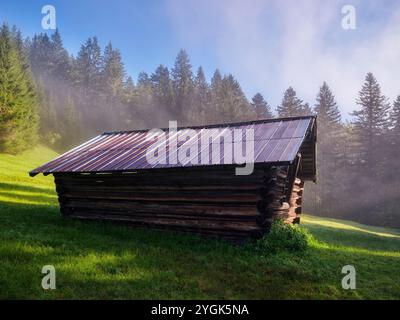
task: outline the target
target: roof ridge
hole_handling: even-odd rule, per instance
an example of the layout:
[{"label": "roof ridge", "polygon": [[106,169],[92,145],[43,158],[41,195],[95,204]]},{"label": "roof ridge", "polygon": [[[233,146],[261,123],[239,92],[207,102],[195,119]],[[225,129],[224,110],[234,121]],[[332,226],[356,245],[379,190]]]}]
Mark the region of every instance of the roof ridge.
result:
[{"label": "roof ridge", "polygon": [[[190,129],[197,129],[216,128],[221,127],[242,126],[250,124],[268,123],[282,121],[289,121],[296,120],[309,119],[313,118],[315,119],[318,117],[315,115],[309,115],[305,116],[287,117],[275,118],[261,119],[246,121],[237,122],[223,123],[213,124],[209,125],[205,125],[187,126],[177,127],[177,130]],[[104,132],[100,135],[124,134],[124,133],[147,132],[154,128],[149,128],[145,129],[124,130],[116,131],[112,131]],[[164,131],[170,129],[165,127],[163,128],[158,128]]]}]

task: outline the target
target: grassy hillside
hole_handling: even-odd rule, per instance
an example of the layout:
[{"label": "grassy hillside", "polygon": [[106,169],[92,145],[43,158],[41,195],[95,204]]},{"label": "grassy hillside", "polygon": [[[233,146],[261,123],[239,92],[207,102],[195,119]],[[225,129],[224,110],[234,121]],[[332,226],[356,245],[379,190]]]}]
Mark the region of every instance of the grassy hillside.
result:
[{"label": "grassy hillside", "polygon": [[[275,255],[259,256],[251,246],[237,247],[218,241],[171,233],[132,229],[103,223],[87,223],[61,218],[58,211],[52,176],[30,178],[26,172],[55,156],[54,152],[42,147],[17,157],[0,154],[0,298],[60,299],[65,298],[136,298],[140,299],[155,298],[168,299],[172,298],[249,299],[301,299],[350,298],[354,299],[375,298],[400,299],[400,230],[370,227],[350,222],[306,216],[302,219],[303,224],[315,237],[308,252],[301,254],[280,253]],[[41,288],[41,267],[49,264],[54,265],[57,272],[57,290],[46,291]],[[341,289],[342,265],[355,265],[357,272],[357,289],[348,291]]]}]

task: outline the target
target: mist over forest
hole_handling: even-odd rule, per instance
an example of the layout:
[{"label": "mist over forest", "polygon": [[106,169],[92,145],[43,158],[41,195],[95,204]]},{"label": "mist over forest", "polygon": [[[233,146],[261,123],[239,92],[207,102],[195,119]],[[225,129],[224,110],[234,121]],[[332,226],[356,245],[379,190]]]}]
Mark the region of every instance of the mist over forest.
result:
[{"label": "mist over forest", "polygon": [[369,224],[400,227],[400,216],[397,202],[400,189],[400,94],[394,102],[388,100],[371,70],[365,70],[365,81],[359,84],[360,92],[354,92],[354,110],[350,121],[344,122],[338,105],[328,83],[321,83],[320,88],[315,88],[315,101],[303,101],[289,83],[279,106],[269,106],[267,98],[256,92],[249,102],[237,79],[232,74],[222,74],[217,69],[209,82],[201,66],[194,68],[186,51],[179,51],[171,68],[161,64],[153,71],[141,72],[135,77],[127,74],[120,51],[110,42],[102,47],[96,37],[88,38],[74,57],[65,49],[60,32],[56,31],[50,35],[40,33],[28,39],[16,28],[4,24],[0,30],[0,152],[17,154],[40,143],[62,152],[104,131],[167,127],[169,120],[177,120],[179,126],[224,123],[278,117],[288,117],[314,114],[318,117],[317,184],[308,183],[305,196],[305,212],[316,215],[354,220]]}]

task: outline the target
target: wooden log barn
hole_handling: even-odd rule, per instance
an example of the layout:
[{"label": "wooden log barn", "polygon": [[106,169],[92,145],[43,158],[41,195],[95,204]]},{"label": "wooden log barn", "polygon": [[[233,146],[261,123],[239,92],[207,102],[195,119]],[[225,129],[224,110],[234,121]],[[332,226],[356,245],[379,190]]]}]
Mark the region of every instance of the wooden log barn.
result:
[{"label": "wooden log barn", "polygon": [[[273,219],[281,218],[290,223],[299,223],[302,210],[302,200],[305,180],[316,181],[316,118],[312,116],[262,120],[246,122],[195,127],[176,128],[175,136],[189,129],[196,134],[190,138],[191,144],[198,144],[202,133],[211,131],[210,144],[221,144],[220,135],[209,129],[217,129],[225,134],[238,129],[252,129],[254,133],[254,171],[248,175],[235,175],[235,169],[239,166],[232,162],[223,162],[224,154],[221,150],[216,154],[210,151],[209,163],[162,163],[150,164],[146,159],[146,151],[157,143],[157,139],[148,139],[149,130],[106,132],[61,155],[55,159],[30,172],[31,177],[42,172],[44,175],[53,174],[59,201],[61,214],[67,217],[91,220],[108,220],[120,222],[135,226],[199,233],[236,241],[261,237],[268,231]],[[238,142],[236,136],[230,143],[232,145]],[[167,153],[174,152],[167,148]]]}]

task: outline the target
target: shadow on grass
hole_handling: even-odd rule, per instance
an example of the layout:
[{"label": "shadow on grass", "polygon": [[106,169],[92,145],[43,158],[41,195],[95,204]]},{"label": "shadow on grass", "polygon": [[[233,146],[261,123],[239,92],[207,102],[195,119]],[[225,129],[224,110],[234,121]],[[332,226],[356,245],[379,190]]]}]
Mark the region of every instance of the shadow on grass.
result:
[{"label": "shadow on grass", "polygon": [[15,192],[9,191],[4,191],[0,190],[0,196],[6,196],[4,197],[15,199],[22,203],[24,200],[29,202],[29,201],[46,203],[50,202],[55,201],[57,200],[57,196],[54,194],[50,194],[46,195],[41,193],[40,195],[20,194],[16,194]]},{"label": "shadow on grass", "polygon": [[33,192],[42,193],[50,195],[54,195],[56,194],[55,191],[47,188],[45,188],[30,186],[22,185],[7,183],[0,182],[0,190],[12,191],[13,190],[28,192]]}]

